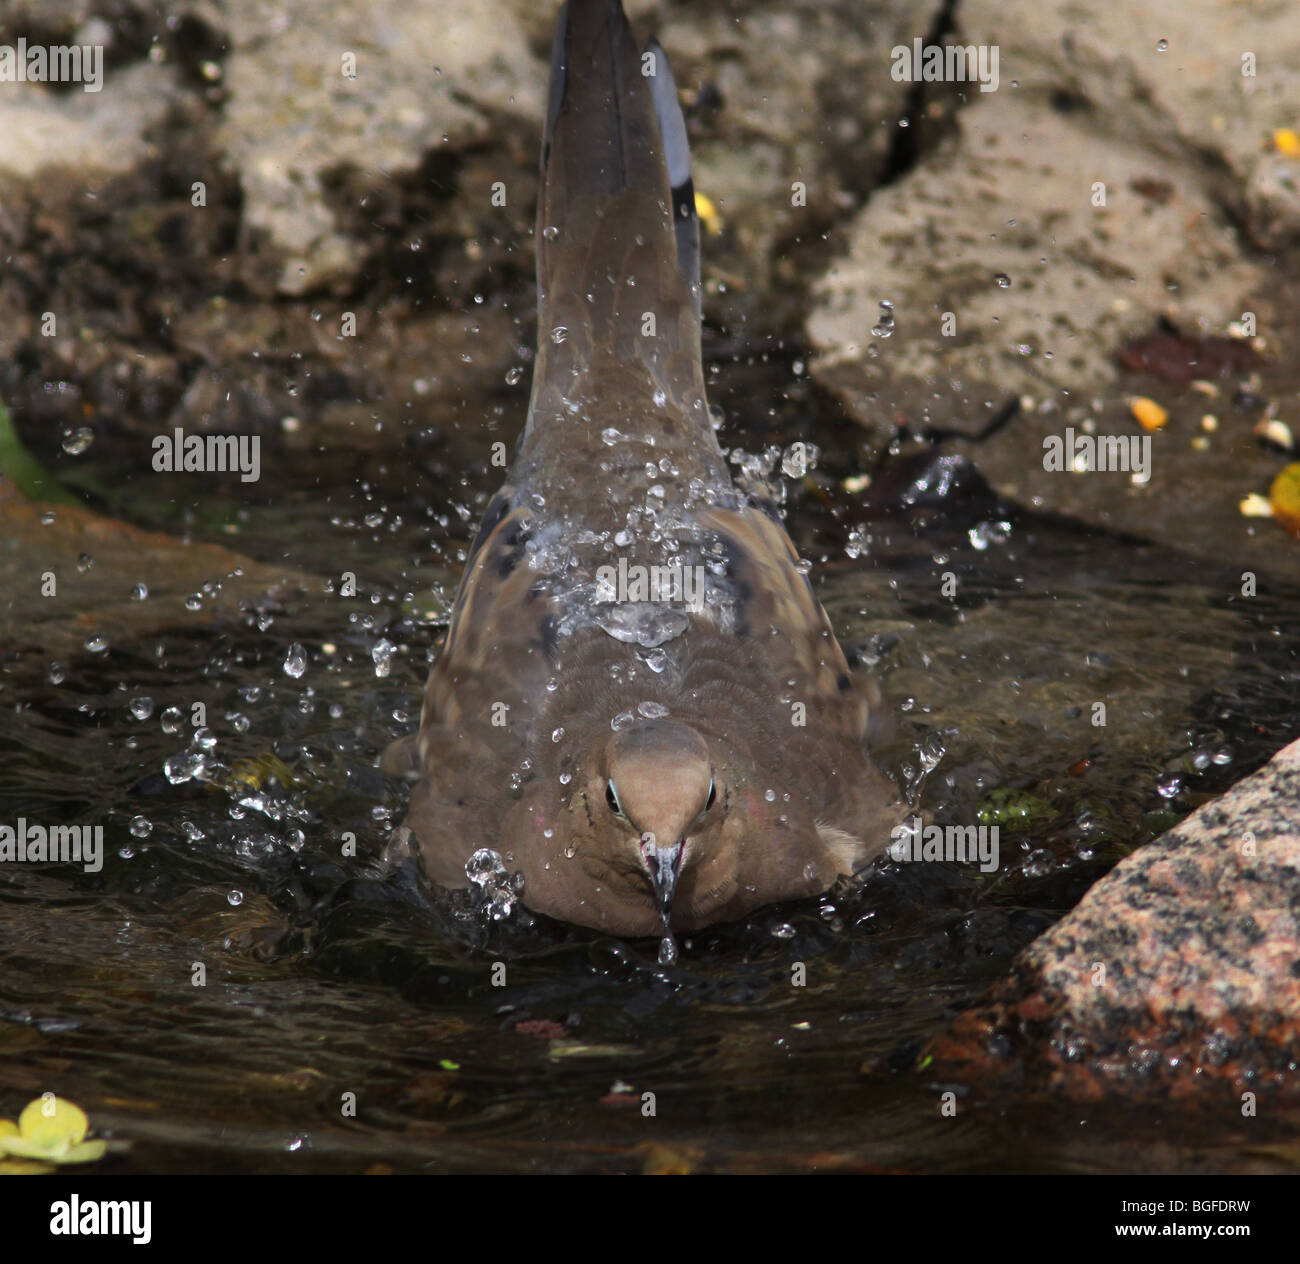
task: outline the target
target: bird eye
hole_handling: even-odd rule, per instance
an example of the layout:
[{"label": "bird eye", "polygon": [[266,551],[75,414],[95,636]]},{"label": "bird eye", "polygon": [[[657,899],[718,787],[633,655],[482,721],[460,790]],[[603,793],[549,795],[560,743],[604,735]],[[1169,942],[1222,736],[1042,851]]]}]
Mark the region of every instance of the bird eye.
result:
[{"label": "bird eye", "polygon": [[707,812],[714,804],[716,797],[716,791],[714,782],[711,778],[708,795],[704,810]]},{"label": "bird eye", "polygon": [[609,809],[616,816],[623,817],[624,813],[616,791],[614,783],[612,779],[607,781],[606,790],[606,798]]}]

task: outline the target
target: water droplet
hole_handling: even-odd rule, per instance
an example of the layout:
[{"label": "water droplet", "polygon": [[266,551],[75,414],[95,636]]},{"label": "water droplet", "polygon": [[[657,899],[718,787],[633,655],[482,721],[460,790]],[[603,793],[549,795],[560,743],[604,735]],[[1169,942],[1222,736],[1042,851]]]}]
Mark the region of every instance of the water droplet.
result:
[{"label": "water droplet", "polygon": [[764,792],[764,797],[767,802],[775,802],[776,798],[776,793],[774,789],[769,788]]},{"label": "water droplet", "polygon": [[153,699],[146,696],[141,696],[131,700],[129,704],[129,710],[134,718],[141,721],[146,720],[152,715],[154,707]]},{"label": "water droplet", "polygon": [[783,454],[781,466],[782,472],[787,478],[803,478],[811,467],[815,465],[819,451],[816,445],[800,441],[794,444]]},{"label": "water droplet", "polygon": [[62,439],[62,450],[72,455],[79,455],[85,452],[93,443],[95,436],[93,430],[87,427],[78,428],[65,430]]},{"label": "water droplet", "polygon": [[473,853],[464,866],[466,874],[483,899],[483,906],[494,921],[501,921],[511,913],[522,889],[522,875],[516,874],[512,880],[508,874],[502,856],[492,849],[482,848]]},{"label": "water droplet", "polygon": [[52,662],[47,673],[47,678],[51,684],[56,685],[62,684],[66,678],[66,667],[63,663]]},{"label": "water droplet", "polygon": [[795,937],[797,933],[795,927],[788,923],[782,923],[772,928],[771,933],[772,937],[780,939],[791,939]]},{"label": "water droplet", "polygon": [[621,731],[634,723],[635,717],[632,712],[628,711],[617,714],[611,719],[611,728],[615,731]]},{"label": "water droplet", "polygon": [[980,551],[986,550],[992,544],[1003,543],[1010,537],[1012,528],[1010,522],[1004,520],[1000,521],[984,521],[969,529],[968,538],[972,547]]},{"label": "water droplet", "polygon": [[566,326],[555,326],[551,331],[551,341],[557,345],[563,342],[566,338],[568,334],[568,330]]},{"label": "water droplet", "polygon": [[205,761],[202,754],[194,751],[186,751],[170,755],[164,763],[164,773],[170,784],[183,784],[191,780],[199,773],[205,771]]},{"label": "water droplet", "polygon": [[1158,52],[1163,52],[1167,51],[1169,47],[1169,43],[1167,39],[1162,38],[1158,40],[1156,48]]},{"label": "water droplet", "polygon": [[148,598],[149,592],[146,584],[141,582],[134,585],[130,593],[131,600],[138,601],[142,601]]},{"label": "water droplet", "polygon": [[227,896],[228,903],[232,906],[236,907],[243,903],[244,897],[244,893],[238,889],[231,889]]},{"label": "water droplet", "polygon": [[81,553],[78,557],[76,564],[78,572],[84,573],[93,567],[94,563],[93,556],[87,553]]},{"label": "water droplet", "polygon": [[307,670],[308,662],[306,651],[300,643],[294,642],[290,646],[283,664],[284,673],[295,679],[301,678]]},{"label": "water droplet", "polygon": [[193,745],[204,751],[209,751],[216,747],[218,740],[217,736],[207,726],[196,729],[191,739]]},{"label": "water droplet", "polygon": [[505,377],[505,383],[512,386],[519,384],[523,376],[523,367],[515,366],[506,371]]},{"label": "water droplet", "polygon": [[131,820],[129,827],[129,831],[131,835],[137,838],[143,838],[148,837],[151,833],[153,828],[152,823],[149,819],[141,815],[138,815]]},{"label": "water droplet", "polygon": [[483,886],[496,876],[502,876],[506,873],[504,863],[500,854],[490,849],[482,848],[474,852],[465,863],[465,874],[475,885]]},{"label": "water droplet", "polygon": [[661,718],[669,715],[669,708],[657,701],[647,700],[639,703],[636,710],[642,717],[650,719]]},{"label": "water droplet", "polygon": [[1004,273],[997,273],[994,278],[995,284],[1000,288],[1010,288],[1012,283],[1010,277]]},{"label": "water droplet", "polygon": [[102,653],[108,650],[110,643],[107,637],[101,634],[90,636],[84,643],[85,650],[91,653]]},{"label": "water droplet", "polygon": [[664,936],[660,943],[658,951],[658,960],[661,965],[674,965],[678,958],[678,950],[676,942],[671,933]]},{"label": "water droplet", "polygon": [[542,233],[545,240],[549,241],[553,241],[557,239],[559,234],[558,226],[548,225],[543,228]]},{"label": "water droplet", "polygon": [[946,747],[941,735],[937,733],[931,733],[921,743],[918,750],[922,772],[927,774],[939,764],[946,752]]},{"label": "water droplet", "polygon": [[1161,797],[1167,800],[1171,800],[1177,797],[1182,787],[1182,778],[1174,773],[1160,779],[1156,784],[1156,790]]},{"label": "water droplet", "polygon": [[392,660],[397,648],[394,644],[386,639],[381,638],[371,649],[371,656],[375,664],[375,675],[380,678],[387,677],[390,673]]},{"label": "water droplet", "polygon": [[559,743],[563,738],[565,734],[565,729],[561,726],[555,728],[551,734],[551,739],[553,743]]},{"label": "water droplet", "polygon": [[160,716],[160,723],[164,733],[173,734],[179,732],[183,724],[183,715],[180,709],[173,706],[165,709]]}]

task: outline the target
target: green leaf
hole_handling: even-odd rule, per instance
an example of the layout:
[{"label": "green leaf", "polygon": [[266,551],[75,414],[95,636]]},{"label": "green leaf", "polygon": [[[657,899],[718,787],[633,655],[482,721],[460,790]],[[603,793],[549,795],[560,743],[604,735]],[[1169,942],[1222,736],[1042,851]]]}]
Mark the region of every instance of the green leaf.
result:
[{"label": "green leaf", "polygon": [[78,504],[76,498],[67,493],[48,471],[24,448],[16,432],[4,404],[0,400],[0,472],[31,500],[45,503]]}]

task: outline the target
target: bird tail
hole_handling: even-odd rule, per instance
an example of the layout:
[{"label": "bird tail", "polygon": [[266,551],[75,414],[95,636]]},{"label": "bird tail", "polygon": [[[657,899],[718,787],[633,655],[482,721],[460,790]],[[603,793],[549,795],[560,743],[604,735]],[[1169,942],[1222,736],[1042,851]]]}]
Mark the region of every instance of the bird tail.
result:
[{"label": "bird tail", "polygon": [[649,393],[662,390],[684,408],[704,407],[700,347],[699,238],[686,130],[668,60],[656,41],[639,50],[620,0],[568,0],[561,11],[553,46],[549,101],[542,149],[537,228],[539,351],[529,427],[555,388],[571,399],[585,374],[608,371],[612,362],[644,370]]}]

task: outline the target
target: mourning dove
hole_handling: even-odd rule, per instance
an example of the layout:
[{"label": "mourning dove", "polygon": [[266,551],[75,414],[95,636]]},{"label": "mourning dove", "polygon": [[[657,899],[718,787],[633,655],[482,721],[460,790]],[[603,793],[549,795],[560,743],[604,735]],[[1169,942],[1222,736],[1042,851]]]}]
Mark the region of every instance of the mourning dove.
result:
[{"label": "mourning dove", "polygon": [[537,222],[538,350],[528,418],[506,483],[490,503],[470,552],[443,647],[428,678],[418,733],[389,751],[384,767],[416,779],[406,823],[427,876],[445,888],[467,887],[466,861],[478,848],[493,848],[522,880],[522,903],[551,917],[624,936],[667,935],[737,918],[770,902],[818,895],[883,851],[903,813],[893,785],[869,761],[865,735],[879,696],[870,681],[854,677],[778,516],[733,486],[706,402],[701,356],[699,240],[685,128],[668,62],[656,42],[639,51],[619,0],[568,0],[555,35]]}]

